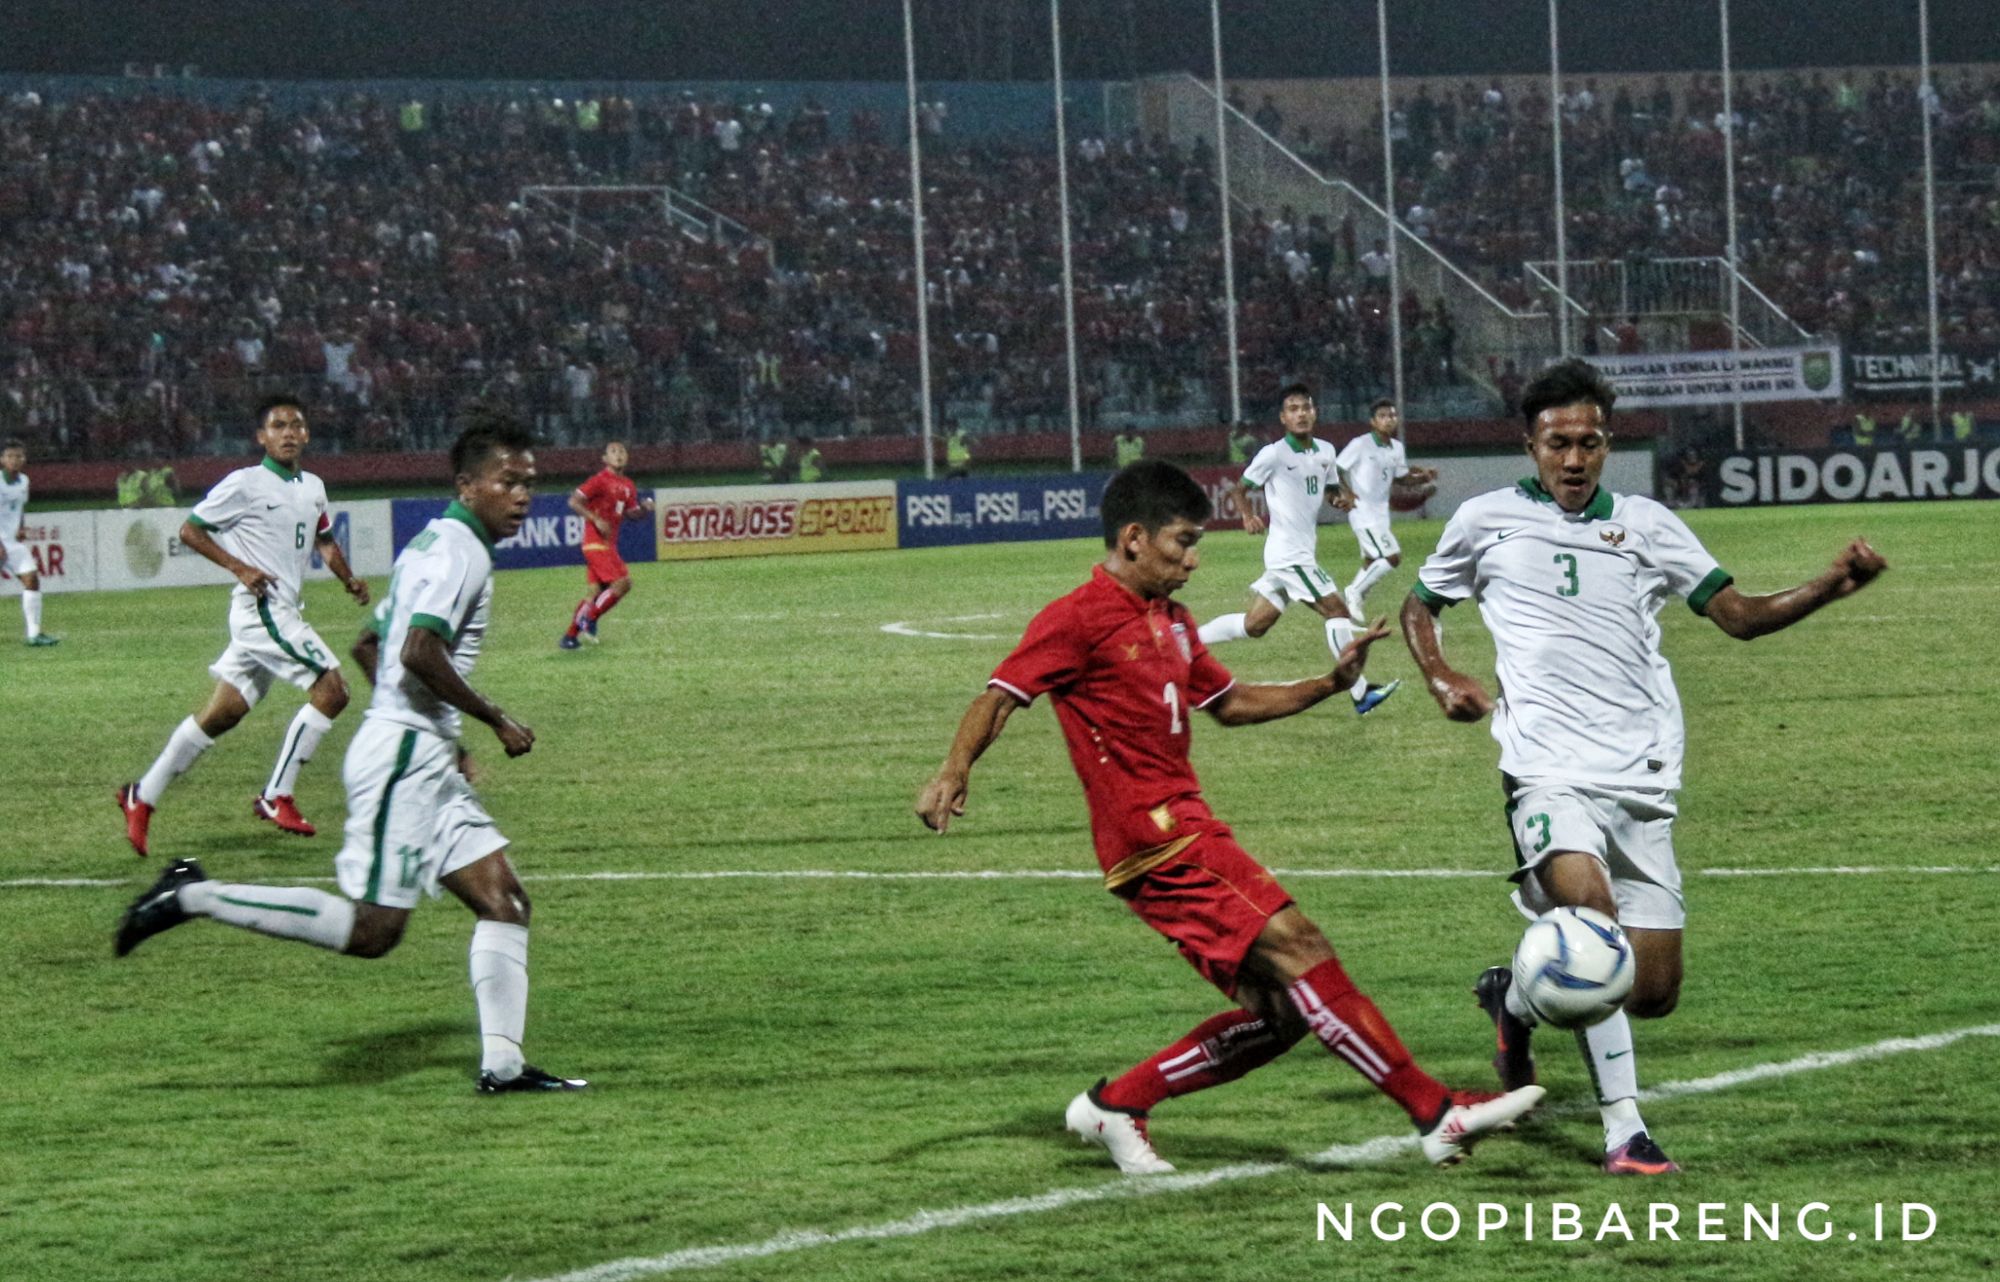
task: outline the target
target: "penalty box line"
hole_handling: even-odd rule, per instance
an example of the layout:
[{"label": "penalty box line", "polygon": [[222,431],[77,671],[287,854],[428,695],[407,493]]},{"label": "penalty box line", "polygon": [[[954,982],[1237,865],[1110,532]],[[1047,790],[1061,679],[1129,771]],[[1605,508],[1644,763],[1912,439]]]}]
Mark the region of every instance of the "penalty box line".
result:
[{"label": "penalty box line", "polygon": [[[650,870],[565,873],[521,873],[521,881],[529,883],[740,880],[974,881],[1101,880],[1101,873],[1078,869],[895,870],[771,869],[763,870]],[[1695,876],[1726,878],[1809,876],[1943,875],[1988,875],[2000,873],[2000,865],[1924,866],[1812,866],[1760,868],[1712,868],[1693,870]],[[1506,871],[1439,868],[1397,869],[1363,868],[1279,868],[1270,870],[1277,876],[1295,879],[1484,879],[1504,877]],[[27,877],[0,880],[0,889],[111,888],[144,883],[131,878]],[[279,876],[266,879],[271,883],[306,885],[334,884],[330,876]]]},{"label": "penalty box line", "polygon": [[[1153,1177],[1131,1177],[1091,1186],[1054,1189],[1040,1194],[933,1211],[925,1209],[903,1218],[831,1231],[805,1229],[784,1232],[757,1242],[687,1248],[651,1257],[627,1258],[540,1279],[533,1282],[627,1282],[855,1242],[909,1238],[981,1222],[1052,1212],[1086,1204],[1196,1191],[1213,1186],[1298,1171],[1297,1163],[1239,1163],[1202,1172]],[[1844,1050],[1813,1052],[1788,1060],[1763,1063],[1696,1079],[1662,1084],[1640,1091],[1641,1101],[1667,1100],[1726,1091],[1742,1085],[1904,1054],[1938,1050],[1972,1037],[2000,1037],[2000,1024],[1983,1024],[1925,1036],[1892,1038]],[[1385,1162],[1419,1146],[1414,1134],[1401,1134],[1333,1147],[1301,1159],[1309,1166],[1348,1167]]]}]

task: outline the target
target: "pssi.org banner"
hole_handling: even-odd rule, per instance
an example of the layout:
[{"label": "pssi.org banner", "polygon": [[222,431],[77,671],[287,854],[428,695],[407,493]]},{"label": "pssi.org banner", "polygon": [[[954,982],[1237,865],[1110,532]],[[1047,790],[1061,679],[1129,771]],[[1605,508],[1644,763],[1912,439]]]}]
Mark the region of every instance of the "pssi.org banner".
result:
[{"label": "pssi.org banner", "polygon": [[2000,498],[2000,448],[1949,446],[1928,448],[1830,449],[1732,454],[1722,459],[1717,470],[1720,503],[1726,506],[1982,498]]},{"label": "pssi.org banner", "polygon": [[[586,526],[585,519],[568,510],[569,489],[558,495],[537,495],[532,501],[529,515],[516,535],[494,546],[494,564],[499,569],[527,568],[583,564],[581,549]],[[448,499],[394,500],[392,517],[394,546],[399,551],[447,508]],[[617,551],[628,562],[655,561],[655,544],[647,515],[642,511],[627,515],[620,528]]]},{"label": "pssi.org banner", "polygon": [[897,523],[902,547],[926,547],[1011,541],[1101,537],[1100,499],[1111,475],[1102,471],[1043,475],[898,482],[897,489]]}]

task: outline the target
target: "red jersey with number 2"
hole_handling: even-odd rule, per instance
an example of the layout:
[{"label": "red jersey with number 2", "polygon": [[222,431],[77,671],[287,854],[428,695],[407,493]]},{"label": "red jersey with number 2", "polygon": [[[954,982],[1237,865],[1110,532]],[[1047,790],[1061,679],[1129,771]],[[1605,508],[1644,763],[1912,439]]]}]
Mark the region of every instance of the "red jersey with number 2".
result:
[{"label": "red jersey with number 2", "polygon": [[587,525],[583,537],[582,550],[588,551],[616,550],[620,525],[624,516],[638,507],[639,497],[636,485],[630,478],[606,468],[587,480],[577,491],[588,511],[606,523],[610,531],[609,539],[599,533],[594,525]]},{"label": "red jersey with number 2", "polygon": [[1049,693],[1089,806],[1096,854],[1107,873],[1129,856],[1167,843],[1186,830],[1183,820],[1208,816],[1189,757],[1191,715],[1225,693],[1234,679],[1199,640],[1195,619],[1185,607],[1168,599],[1147,600],[1121,584],[1099,566],[1085,585],[1046,606],[1032,621],[1013,653],[997,667],[989,683],[1025,702]]}]

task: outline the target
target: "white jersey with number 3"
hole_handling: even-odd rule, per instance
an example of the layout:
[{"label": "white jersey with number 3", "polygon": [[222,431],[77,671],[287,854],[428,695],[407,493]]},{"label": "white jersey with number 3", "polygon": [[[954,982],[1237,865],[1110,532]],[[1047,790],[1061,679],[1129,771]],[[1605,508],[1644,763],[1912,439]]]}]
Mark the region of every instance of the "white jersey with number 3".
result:
[{"label": "white jersey with number 3", "polygon": [[[328,501],[323,481],[311,473],[288,471],[267,458],[262,464],[229,472],[194,508],[188,520],[213,535],[217,544],[236,558],[271,576],[277,582],[272,591],[284,605],[298,609],[302,584],[319,534],[331,528],[327,515]],[[248,598],[252,594],[239,583],[234,594]]]},{"label": "white jersey with number 3", "polygon": [[1262,489],[1269,514],[1269,527],[1264,548],[1264,562],[1267,570],[1315,565],[1318,515],[1336,475],[1336,450],[1326,442],[1311,438],[1309,447],[1300,447],[1289,433],[1259,450],[1242,475],[1246,484]]},{"label": "white jersey with number 3", "polygon": [[1730,579],[1680,518],[1653,499],[1599,490],[1583,513],[1566,514],[1533,477],[1516,486],[1469,499],[1449,519],[1435,552],[1420,570],[1415,592],[1432,606],[1474,598],[1495,644],[1500,693],[1492,730],[1502,749],[1500,769],[1518,780],[1539,779],[1670,790],[1679,787],[1685,734],[1678,695],[1660,645],[1659,611],[1668,596],[1683,597],[1697,614]]}]

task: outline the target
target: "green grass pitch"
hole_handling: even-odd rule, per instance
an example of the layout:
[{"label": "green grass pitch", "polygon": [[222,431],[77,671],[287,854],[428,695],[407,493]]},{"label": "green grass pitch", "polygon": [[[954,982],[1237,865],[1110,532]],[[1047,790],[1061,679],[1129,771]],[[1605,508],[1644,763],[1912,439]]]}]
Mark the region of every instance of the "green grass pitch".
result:
[{"label": "green grass pitch", "polygon": [[[2000,891],[1992,794],[2000,774],[2000,505],[1940,504],[1692,514],[1692,524],[1750,592],[1797,583],[1865,532],[1893,564],[1881,583],[1784,634],[1743,645],[1670,603],[1664,638],[1688,708],[1690,755],[1677,843],[1689,883],[1688,985],[1674,1017],[1637,1027],[1642,1084],[1703,1083],[1644,1110],[1684,1176],[1615,1184],[1594,1170],[1598,1131],[1581,1062],[1552,1037],[1540,1049],[1551,1106],[1453,1172],[1432,1172],[1410,1151],[1315,1164],[1314,1153],[1405,1133],[1397,1111],[1310,1042],[1245,1081],[1160,1108],[1153,1136],[1189,1178],[1144,1195],[1059,1130],[1068,1097],[1186,1031],[1221,999],[1090,879],[801,877],[799,873],[1092,871],[1082,800],[1046,706],[1020,714],[974,774],[970,814],[941,839],[910,814],[964,707],[1035,608],[1079,582],[1099,552],[1084,542],[636,567],[634,594],[605,620],[602,648],[561,654],[554,643],[582,587],[581,569],[504,574],[478,683],[539,733],[533,755],[510,763],[475,726],[485,794],[535,898],[528,1056],[596,1084],[576,1098],[475,1098],[476,1019],[465,977],[469,916],[452,900],[424,904],[398,952],[367,963],[193,922],[114,962],[111,925],[163,855],[194,855],[232,881],[327,877],[343,817],[338,772],[365,690],[305,771],[298,794],[320,837],[285,839],[248,812],[299,694],[283,688],[167,795],[148,865],[126,850],[111,798],[205,695],[224,636],[220,589],[49,598],[59,649],[0,648],[0,945],[14,976],[0,991],[0,1279],[485,1281],[547,1278],[627,1259],[599,1282],[678,1269],[714,1279],[1601,1278],[1607,1265],[1655,1266],[1687,1279],[1990,1277],[2000,1252],[1994,1186]],[[1450,725],[1414,686],[1363,722],[1339,702],[1268,727],[1195,729],[1195,758],[1215,808],[1286,882],[1424,1063],[1453,1083],[1486,1084],[1489,1034],[1468,987],[1519,933],[1500,875],[1510,866],[1488,728]],[[1320,629],[1296,618],[1221,654],[1246,679],[1304,676],[1326,665]],[[1216,533],[1184,598],[1201,617],[1236,608],[1259,567],[1256,539]],[[1720,1077],[1803,1057],[1976,1027],[1984,1034],[1760,1079]],[[1872,1241],[1874,1203],[1936,1208],[1928,1242]],[[1490,679],[1491,649],[1472,609],[1447,615],[1447,651]],[[307,616],[343,650],[361,615],[329,585],[312,587]],[[1406,561],[1370,602],[1392,616],[1439,525],[1405,525]],[[1742,1242],[1742,1203],[1782,1205],[1783,1240]],[[1315,1237],[1319,1203],[1358,1207],[1356,1241]],[[1427,1241],[1415,1216],[1432,1201],[1462,1212],[1456,1239]],[[1579,1203],[1585,1240],[1549,1241],[1548,1204]],[[1368,1211],[1389,1201],[1407,1208],[1400,1242],[1365,1232]],[[1650,1201],[1678,1207],[1680,1242],[1644,1240]],[[1829,1241],[1802,1240],[1793,1217],[1808,1201],[1828,1203]],[[1726,1203],[1727,1242],[1696,1241],[1697,1204]],[[1483,872],[1458,879],[1310,876],[1311,870]],[[1510,1207],[1511,1232],[1475,1240],[1477,1203]],[[1591,1239],[1614,1201],[1642,1240]],[[1399,640],[1377,650],[1375,678],[1412,675]],[[1329,527],[1322,562],[1351,576],[1351,539]]]}]

